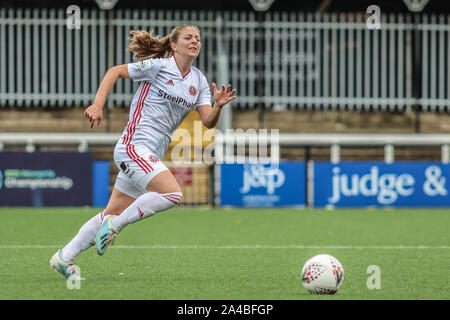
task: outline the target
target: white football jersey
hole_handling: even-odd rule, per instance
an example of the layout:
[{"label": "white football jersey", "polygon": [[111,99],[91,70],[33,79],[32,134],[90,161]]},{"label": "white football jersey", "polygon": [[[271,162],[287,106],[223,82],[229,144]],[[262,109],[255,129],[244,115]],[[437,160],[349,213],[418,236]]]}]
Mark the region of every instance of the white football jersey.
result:
[{"label": "white football jersey", "polygon": [[131,103],[130,109],[129,120],[118,143],[145,146],[158,157],[162,159],[171,141],[174,132],[192,109],[197,111],[197,107],[203,105],[211,105],[211,97],[207,79],[199,69],[192,67],[187,74],[183,75],[177,65],[174,57],[150,59],[134,63],[127,64],[129,75],[135,81],[142,81]]}]

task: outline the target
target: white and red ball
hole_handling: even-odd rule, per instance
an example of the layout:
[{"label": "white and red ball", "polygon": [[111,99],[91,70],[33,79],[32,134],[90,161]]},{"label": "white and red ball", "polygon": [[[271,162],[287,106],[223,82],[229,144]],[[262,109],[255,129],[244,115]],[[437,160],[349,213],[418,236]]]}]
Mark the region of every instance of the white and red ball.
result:
[{"label": "white and red ball", "polygon": [[309,259],[304,265],[302,271],[302,281],[305,288],[312,294],[333,294],[337,292],[342,285],[344,278],[344,269],[341,263],[333,256],[326,254],[319,254]]}]

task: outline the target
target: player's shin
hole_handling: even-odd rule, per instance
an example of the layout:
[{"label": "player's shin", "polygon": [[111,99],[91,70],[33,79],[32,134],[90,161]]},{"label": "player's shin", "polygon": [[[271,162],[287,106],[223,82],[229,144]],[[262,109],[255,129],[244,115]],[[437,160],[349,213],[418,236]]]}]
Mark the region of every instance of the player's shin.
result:
[{"label": "player's shin", "polygon": [[182,197],[182,193],[180,192],[166,193],[164,194],[156,192],[149,192],[144,194],[139,197],[125,210],[118,216],[113,219],[112,223],[114,227],[120,230],[124,228],[127,225],[153,215],[158,212],[166,210],[174,206],[180,202]]},{"label": "player's shin", "polygon": [[89,248],[95,244],[95,238],[102,224],[104,214],[104,210],[95,216],[90,219],[82,226],[77,234],[62,250],[62,259],[67,262],[71,261],[79,254],[83,251]]}]

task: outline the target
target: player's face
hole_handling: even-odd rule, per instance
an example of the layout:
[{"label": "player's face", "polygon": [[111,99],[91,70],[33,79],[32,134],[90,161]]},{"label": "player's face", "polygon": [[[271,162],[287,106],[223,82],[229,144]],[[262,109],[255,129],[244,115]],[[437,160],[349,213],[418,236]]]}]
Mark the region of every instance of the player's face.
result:
[{"label": "player's face", "polygon": [[175,45],[175,52],[178,52],[178,54],[189,57],[195,59],[198,55],[200,51],[201,45],[200,36],[198,32],[195,28],[191,27],[186,27],[182,29]]}]

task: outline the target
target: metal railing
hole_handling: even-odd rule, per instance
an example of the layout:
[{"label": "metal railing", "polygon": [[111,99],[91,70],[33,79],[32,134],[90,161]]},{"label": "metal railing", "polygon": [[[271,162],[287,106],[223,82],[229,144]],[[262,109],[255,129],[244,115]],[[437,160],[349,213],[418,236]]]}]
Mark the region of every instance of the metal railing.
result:
[{"label": "metal railing", "polygon": [[[227,56],[230,81],[238,90],[239,99],[234,103],[234,107],[256,108],[261,105],[278,110],[293,108],[316,109],[411,110],[415,104],[428,111],[447,111],[450,100],[450,17],[442,15],[422,15],[419,22],[414,24],[408,14],[381,14],[381,29],[367,29],[365,14],[320,14],[297,12],[266,12],[261,22],[253,12],[180,11],[135,9],[126,10],[118,9],[108,13],[95,9],[81,9],[81,29],[69,29],[66,25],[67,13],[62,9],[0,9],[0,106],[87,106],[93,99],[100,81],[109,66],[132,62],[132,54],[127,51],[129,31],[135,29],[154,29],[157,35],[167,35],[176,24],[193,23],[200,27],[204,46],[196,63],[211,82],[219,79],[217,36],[222,36],[223,48]],[[412,30],[420,32],[422,61],[420,98],[413,93]],[[120,79],[110,95],[111,106],[127,106],[131,100],[136,86],[132,81]],[[257,38],[260,33],[264,39]]]},{"label": "metal railing", "polygon": [[[395,161],[395,146],[441,146],[441,162],[450,163],[450,134],[340,134],[328,133],[316,134],[287,133],[277,134],[274,140],[270,133],[257,134],[235,134],[231,133],[217,135],[214,142],[215,158],[219,162],[226,162],[232,149],[231,156],[235,159],[235,147],[243,144],[248,146],[251,142],[258,146],[268,146],[271,151],[279,152],[279,148],[271,148],[271,143],[275,142],[280,146],[296,146],[300,147],[309,146],[330,146],[330,162],[340,162],[340,146],[363,146],[367,147],[384,146],[385,156],[385,161],[389,163]],[[89,146],[102,145],[115,145],[122,134],[118,133],[24,133],[0,132],[0,152],[7,145],[23,145],[29,153],[36,149],[36,145],[76,145],[80,152],[88,151]]]},{"label": "metal railing", "polygon": [[[450,163],[450,134],[336,134],[332,133],[312,134],[306,134],[288,133],[276,135],[275,139],[271,138],[271,134],[264,133],[263,135],[253,134],[234,134],[230,133],[216,137],[215,144],[215,157],[220,162],[228,162],[236,160],[236,155],[235,148],[239,145],[269,146],[271,151],[279,152],[279,148],[270,148],[271,141],[275,141],[281,146],[296,146],[301,147],[308,146],[312,147],[319,146],[330,146],[330,161],[335,163],[340,162],[340,158],[341,146],[352,146],[367,147],[384,146],[384,162],[391,163],[395,161],[395,146],[441,146],[441,162],[446,163]],[[257,139],[251,142],[250,139]],[[278,154],[275,158],[280,158]]]}]

